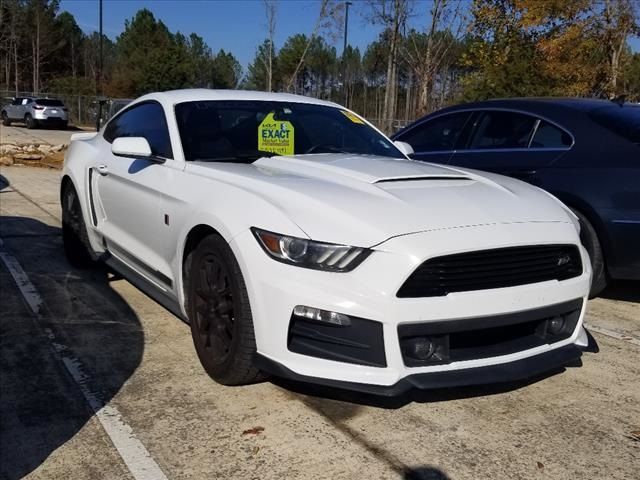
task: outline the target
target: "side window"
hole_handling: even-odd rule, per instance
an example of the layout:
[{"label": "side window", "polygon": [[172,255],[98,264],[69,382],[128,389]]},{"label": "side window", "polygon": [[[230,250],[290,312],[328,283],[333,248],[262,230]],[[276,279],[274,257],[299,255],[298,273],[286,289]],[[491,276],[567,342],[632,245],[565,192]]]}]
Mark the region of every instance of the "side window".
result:
[{"label": "side window", "polygon": [[23,99],[22,101],[22,105],[27,105],[31,103],[31,100],[29,99]]},{"label": "side window", "polygon": [[470,142],[467,148],[472,149],[498,149],[527,148],[536,122],[536,118],[528,115],[513,112],[501,111],[487,111],[479,118]]},{"label": "side window", "polygon": [[16,106],[21,105],[22,105],[22,101],[23,99],[19,97],[14,99],[11,104]]},{"label": "side window", "polygon": [[471,112],[461,112],[441,116],[418,125],[411,129],[407,132],[398,136],[396,139],[410,144],[415,152],[429,152],[453,150],[460,137],[462,132]]},{"label": "side window", "polygon": [[543,120],[541,120],[529,146],[531,148],[566,148],[570,147],[572,143],[572,139],[569,134],[557,127]]},{"label": "side window", "polygon": [[125,111],[110,121],[106,127],[103,135],[106,140],[111,143],[115,138],[122,137],[143,137],[147,139],[151,148],[152,154],[167,158],[173,158],[168,129],[164,112],[161,106],[154,102],[140,104]]}]

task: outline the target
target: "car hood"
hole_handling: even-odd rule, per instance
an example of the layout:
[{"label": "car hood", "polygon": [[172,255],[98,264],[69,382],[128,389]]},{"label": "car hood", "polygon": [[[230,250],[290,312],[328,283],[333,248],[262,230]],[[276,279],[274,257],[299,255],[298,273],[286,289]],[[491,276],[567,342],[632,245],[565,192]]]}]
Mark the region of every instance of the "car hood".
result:
[{"label": "car hood", "polygon": [[[337,154],[311,154],[305,155],[262,158],[250,165],[214,163],[199,163],[197,168],[203,167],[200,173],[214,175],[217,179],[230,182],[263,198],[278,208],[310,238],[322,241],[370,247],[396,236],[435,230],[494,224],[535,222],[572,222],[569,214],[556,199],[540,189],[507,177],[465,169],[453,168],[406,159],[359,155]],[[252,226],[269,229],[262,219],[252,219]]]}]

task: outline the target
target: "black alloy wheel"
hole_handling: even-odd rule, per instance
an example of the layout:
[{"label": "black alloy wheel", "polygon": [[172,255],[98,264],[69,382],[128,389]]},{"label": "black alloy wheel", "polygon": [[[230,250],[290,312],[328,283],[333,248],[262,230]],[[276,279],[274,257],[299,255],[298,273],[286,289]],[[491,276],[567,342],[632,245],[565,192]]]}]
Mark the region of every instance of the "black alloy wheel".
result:
[{"label": "black alloy wheel", "polygon": [[95,262],[96,257],[91,250],[79,198],[73,185],[69,184],[64,190],[62,197],[62,223],[63,243],[65,254],[70,264],[75,267],[82,268],[93,266]]},{"label": "black alloy wheel", "polygon": [[203,238],[193,252],[189,253],[185,262],[187,307],[193,341],[199,359],[204,369],[214,380],[224,385],[239,385],[253,383],[265,377],[253,364],[256,348],[252,314],[246,286],[237,261],[227,242],[220,235],[212,234]]},{"label": "black alloy wheel", "polygon": [[230,283],[229,273],[218,257],[210,253],[203,258],[198,267],[195,282],[195,296],[194,300],[195,324],[196,332],[200,346],[209,355],[213,357],[215,363],[220,364],[225,362],[230,355],[234,334],[234,315],[233,294]]}]

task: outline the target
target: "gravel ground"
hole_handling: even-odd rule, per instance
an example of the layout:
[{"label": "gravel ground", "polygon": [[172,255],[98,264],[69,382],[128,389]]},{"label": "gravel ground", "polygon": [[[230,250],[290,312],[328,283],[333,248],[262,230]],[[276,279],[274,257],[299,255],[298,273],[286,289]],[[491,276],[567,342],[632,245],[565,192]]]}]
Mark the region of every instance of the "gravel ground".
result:
[{"label": "gravel ground", "polygon": [[29,130],[21,124],[17,124],[7,127],[0,124],[0,144],[32,145],[36,144],[57,145],[68,145],[72,134],[81,131],[71,127],[65,130],[58,130],[46,128],[41,128]]}]

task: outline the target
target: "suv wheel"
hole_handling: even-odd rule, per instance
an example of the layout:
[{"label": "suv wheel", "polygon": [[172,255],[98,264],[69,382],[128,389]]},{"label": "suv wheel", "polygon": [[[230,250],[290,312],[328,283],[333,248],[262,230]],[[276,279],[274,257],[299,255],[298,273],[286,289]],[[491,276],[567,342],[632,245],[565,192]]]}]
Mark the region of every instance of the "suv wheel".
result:
[{"label": "suv wheel", "polygon": [[24,120],[27,128],[30,129],[34,129],[37,125],[37,124],[36,120],[34,120],[31,114],[26,114]]},{"label": "suv wheel", "polygon": [[1,116],[2,124],[5,126],[10,126],[11,124],[11,122],[6,112],[7,111],[2,111],[0,115]]},{"label": "suv wheel", "polygon": [[218,235],[213,234],[204,238],[195,249],[189,254],[185,263],[186,279],[187,311],[196,352],[205,371],[217,382],[224,385],[241,385],[255,382],[262,379],[263,375],[253,364],[253,359],[256,349],[252,315],[246,286],[236,258],[225,240]]}]

